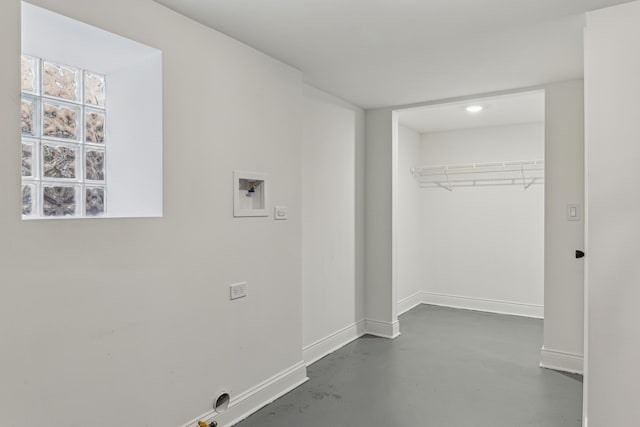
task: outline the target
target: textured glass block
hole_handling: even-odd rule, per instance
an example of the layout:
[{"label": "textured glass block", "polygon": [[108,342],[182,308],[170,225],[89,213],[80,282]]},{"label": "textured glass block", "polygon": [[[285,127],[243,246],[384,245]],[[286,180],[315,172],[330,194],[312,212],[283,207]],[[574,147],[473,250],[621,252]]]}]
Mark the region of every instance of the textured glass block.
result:
[{"label": "textured glass block", "polygon": [[85,141],[89,143],[104,143],[105,135],[105,115],[103,112],[88,110],[86,110],[85,115]]},{"label": "textured glass block", "polygon": [[56,185],[44,184],[42,191],[42,210],[44,216],[72,216],[76,214],[76,208],[78,197],[78,187],[72,186]]},{"label": "textured glass block", "polygon": [[43,85],[42,90],[44,95],[56,97],[74,101],[80,101],[80,73],[77,69],[44,61],[42,73],[43,75]]},{"label": "textured glass block", "polygon": [[37,93],[38,87],[38,80],[37,76],[38,64],[38,60],[29,56],[21,55],[21,90],[34,93]]},{"label": "textured glass block", "polygon": [[32,144],[22,142],[22,148],[21,175],[24,177],[34,177],[34,166],[33,162],[34,158],[34,145]]},{"label": "textured glass block", "polygon": [[85,164],[86,180],[105,181],[105,150],[88,149],[88,147],[85,152]]},{"label": "textured glass block", "polygon": [[106,93],[105,92],[105,78],[103,75],[87,72],[85,72],[85,104],[101,107],[105,106]]},{"label": "textured glass block", "polygon": [[43,126],[42,135],[46,137],[53,137],[74,140],[78,139],[80,129],[79,122],[81,115],[79,107],[66,104],[59,104],[46,101],[43,104]]},{"label": "textured glass block", "polygon": [[76,160],[78,157],[77,149],[61,145],[58,145],[42,142],[42,176],[45,178],[53,178],[72,179],[76,178]]},{"label": "textured glass block", "polygon": [[103,215],[105,212],[105,187],[85,187],[85,214],[88,216],[94,216]]},{"label": "textured glass block", "polygon": [[22,215],[31,215],[34,211],[34,205],[35,185],[22,185]]},{"label": "textured glass block", "polygon": [[21,131],[23,135],[33,136],[37,136],[38,103],[36,99],[31,99],[33,98],[23,96],[21,100],[21,110],[20,121]]}]

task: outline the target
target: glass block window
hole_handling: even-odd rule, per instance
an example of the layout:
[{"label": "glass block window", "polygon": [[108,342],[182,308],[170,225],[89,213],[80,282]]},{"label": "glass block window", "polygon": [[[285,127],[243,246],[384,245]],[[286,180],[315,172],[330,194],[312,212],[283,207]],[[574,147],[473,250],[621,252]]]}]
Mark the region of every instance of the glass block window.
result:
[{"label": "glass block window", "polygon": [[21,109],[20,120],[22,152],[21,166],[22,182],[22,218],[77,217],[92,217],[106,215],[107,197],[106,161],[108,148],[106,82],[104,75],[43,59],[21,55]]}]

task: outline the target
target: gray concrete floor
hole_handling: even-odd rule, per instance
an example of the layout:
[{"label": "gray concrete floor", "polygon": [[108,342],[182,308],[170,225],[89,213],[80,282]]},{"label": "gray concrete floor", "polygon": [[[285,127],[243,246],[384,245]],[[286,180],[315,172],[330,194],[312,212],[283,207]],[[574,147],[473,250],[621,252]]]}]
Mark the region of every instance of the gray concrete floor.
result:
[{"label": "gray concrete floor", "polygon": [[581,426],[582,384],[581,377],[538,368],[542,337],[542,321],[531,319],[422,305],[401,316],[401,336],[394,340],[365,336],[313,364],[308,370],[309,381],[236,425],[240,427],[502,427],[576,427]]}]

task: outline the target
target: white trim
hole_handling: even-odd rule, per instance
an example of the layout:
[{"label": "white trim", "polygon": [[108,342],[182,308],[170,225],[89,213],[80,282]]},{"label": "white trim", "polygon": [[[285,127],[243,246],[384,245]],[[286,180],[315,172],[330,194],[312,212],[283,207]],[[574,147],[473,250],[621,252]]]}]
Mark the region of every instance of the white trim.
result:
[{"label": "white trim", "polygon": [[360,320],[333,333],[303,348],[303,358],[307,367],[329,354],[350,343],[363,335],[365,330],[365,320]]},{"label": "white trim", "polygon": [[[587,255],[590,254],[590,216],[589,211],[590,204],[589,153],[592,142],[590,131],[591,126],[586,125],[591,123],[590,111],[593,109],[589,108],[591,104],[591,91],[588,86],[588,80],[589,76],[585,77],[584,94],[584,118],[585,122],[584,133],[584,206],[583,210],[584,216],[584,250]],[[589,255],[584,258],[583,272],[584,276],[583,288],[584,296],[583,304],[584,308],[583,319],[583,402],[582,408],[583,420],[583,427],[587,427],[588,423],[589,405],[589,339],[590,287],[589,274],[590,268]],[[585,52],[591,44],[590,33],[588,24],[590,13],[587,13],[587,24],[584,29],[583,33],[584,41],[583,41]],[[585,54],[585,68],[587,68],[586,62],[590,60]]]},{"label": "white trim", "polygon": [[419,291],[414,294],[407,297],[401,300],[397,303],[397,307],[398,315],[404,314],[410,310],[423,303],[423,297],[422,292]]},{"label": "white trim", "polygon": [[197,427],[197,421],[203,421],[210,424],[215,419],[218,423],[218,427],[229,427],[236,424],[270,403],[304,383],[308,380],[306,373],[306,366],[304,362],[300,361],[294,365],[236,396],[231,395],[231,401],[228,410],[219,414],[212,410],[207,412],[185,424],[181,427]]},{"label": "white trim", "polygon": [[583,374],[583,357],[582,355],[555,350],[547,349],[544,346],[541,351],[541,358],[540,367],[555,370],[576,374]]},{"label": "white trim", "polygon": [[399,327],[399,323],[398,319],[393,322],[386,322],[368,319],[365,319],[365,332],[366,334],[384,338],[393,339],[397,338],[400,334]]},{"label": "white trim", "polygon": [[391,307],[391,319],[397,320],[399,307],[396,303],[399,290],[399,254],[398,221],[400,209],[398,200],[399,176],[399,114],[394,109],[391,113],[391,210],[391,290],[390,300],[385,298],[385,303],[390,303]]},{"label": "white trim", "polygon": [[471,310],[495,313],[542,319],[544,318],[544,306],[532,304],[479,298],[426,292],[422,292],[422,303],[425,304],[443,306],[447,307]]}]

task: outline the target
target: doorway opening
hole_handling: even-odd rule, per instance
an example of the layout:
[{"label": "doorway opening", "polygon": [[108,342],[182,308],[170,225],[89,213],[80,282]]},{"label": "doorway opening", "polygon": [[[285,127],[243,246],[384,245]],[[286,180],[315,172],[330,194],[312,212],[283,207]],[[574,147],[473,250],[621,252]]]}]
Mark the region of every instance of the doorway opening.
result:
[{"label": "doorway opening", "polygon": [[421,303],[544,319],[544,203],[545,95],[543,89],[394,111],[393,188],[393,284],[396,313],[401,314]]}]

